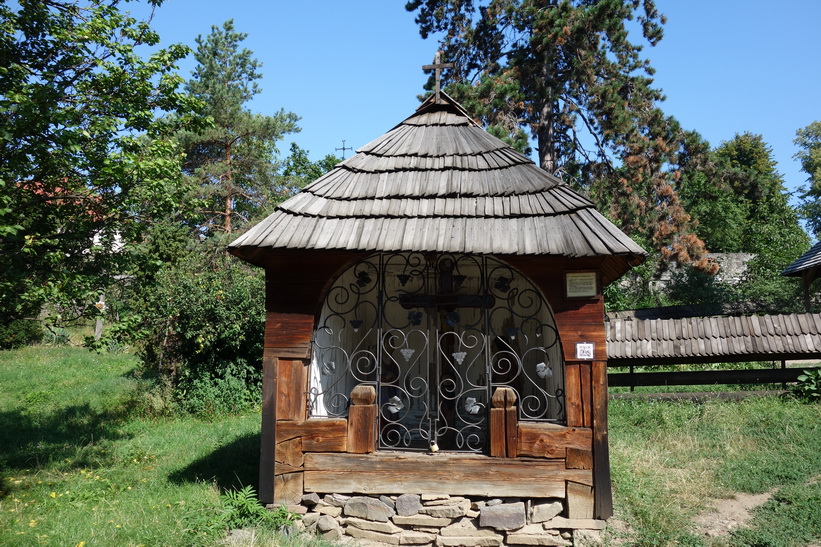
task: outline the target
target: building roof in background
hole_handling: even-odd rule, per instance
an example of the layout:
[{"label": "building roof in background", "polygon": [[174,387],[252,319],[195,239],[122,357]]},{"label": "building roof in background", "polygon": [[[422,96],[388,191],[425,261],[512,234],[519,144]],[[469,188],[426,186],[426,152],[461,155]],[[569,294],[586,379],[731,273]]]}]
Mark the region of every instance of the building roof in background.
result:
[{"label": "building roof in background", "polygon": [[590,201],[570,189],[567,184],[536,166],[531,160],[482,129],[453,99],[442,92],[440,102],[431,97],[410,117],[345,160],[277,208],[275,212],[228,246],[233,255],[261,264],[260,250],[296,249],[371,251],[409,251],[509,255],[545,255],[561,257],[611,257],[606,283],[644,260],[646,252],[596,210]]}]

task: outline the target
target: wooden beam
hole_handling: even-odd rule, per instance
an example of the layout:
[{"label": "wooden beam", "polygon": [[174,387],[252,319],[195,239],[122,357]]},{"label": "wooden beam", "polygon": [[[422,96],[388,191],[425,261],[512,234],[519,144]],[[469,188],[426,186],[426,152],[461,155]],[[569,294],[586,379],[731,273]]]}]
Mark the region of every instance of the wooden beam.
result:
[{"label": "wooden beam", "polygon": [[275,475],[279,475],[292,472],[301,471],[304,461],[304,457],[302,447],[302,441],[301,437],[300,437],[277,443],[275,451]]},{"label": "wooden beam", "polygon": [[304,493],[303,478],[303,472],[301,472],[279,475],[275,477],[274,485],[275,497],[273,503],[290,505],[300,503]]},{"label": "wooden beam", "polygon": [[567,362],[565,365],[565,390],[566,416],[567,426],[583,427],[584,423],[584,416],[582,404],[581,390],[580,367],[579,362]]},{"label": "wooden beam", "polygon": [[567,519],[594,519],[594,495],[593,488],[587,485],[576,483],[568,480],[566,497],[567,501]]},{"label": "wooden beam", "polygon": [[512,406],[505,408],[505,434],[506,456],[509,458],[514,458],[517,456],[518,446],[518,412],[516,407]]},{"label": "wooden beam", "polygon": [[280,442],[301,436],[303,452],[344,452],[347,448],[347,420],[343,418],[337,419],[319,419],[300,421],[277,421],[277,435]]},{"label": "wooden beam", "polygon": [[792,382],[796,381],[798,376],[802,374],[805,368],[788,368],[784,369],[764,369],[701,371],[667,372],[651,372],[630,374],[626,373],[608,374],[608,381],[610,386],[628,386],[632,384],[636,386],[692,385],[737,384],[758,384]]},{"label": "wooden beam", "polygon": [[301,421],[307,417],[307,367],[304,360],[294,360],[278,359],[278,383],[276,408],[277,412],[277,420]]},{"label": "wooden beam", "polygon": [[581,404],[583,416],[582,423],[583,427],[592,427],[592,370],[590,362],[581,362],[579,365],[580,387]]},{"label": "wooden beam", "polygon": [[524,497],[565,498],[567,480],[591,486],[593,477],[590,470],[566,470],[562,461],[551,460],[490,458],[486,456],[448,453],[424,454],[379,452],[371,455],[311,453],[305,455],[305,491],[328,493],[399,494],[403,493],[469,495],[488,497]]},{"label": "wooden beam", "polygon": [[[264,348],[279,348],[283,351],[289,349],[297,353],[297,358],[308,358],[314,327],[314,316],[306,314],[282,313],[268,311],[266,315],[264,342]],[[318,299],[320,295],[313,296]]]},{"label": "wooden beam", "polygon": [[365,454],[374,452],[376,445],[376,427],[377,405],[373,404],[367,404],[365,405],[352,405],[349,409],[349,415],[347,423],[347,452],[358,454]]},{"label": "wooden beam", "polygon": [[519,422],[518,427],[518,456],[546,458],[565,458],[568,448],[587,450],[592,450],[592,430],[588,428],[572,427],[566,427],[554,424]]},{"label": "wooden beam", "polygon": [[582,450],[575,448],[567,448],[566,455],[566,467],[569,469],[593,469],[593,457],[592,450]]},{"label": "wooden beam", "polygon": [[277,367],[277,359],[270,351],[263,351],[261,418],[260,455],[258,494],[261,502],[268,504],[273,502],[274,497],[275,449],[276,437],[275,433],[276,413]]}]

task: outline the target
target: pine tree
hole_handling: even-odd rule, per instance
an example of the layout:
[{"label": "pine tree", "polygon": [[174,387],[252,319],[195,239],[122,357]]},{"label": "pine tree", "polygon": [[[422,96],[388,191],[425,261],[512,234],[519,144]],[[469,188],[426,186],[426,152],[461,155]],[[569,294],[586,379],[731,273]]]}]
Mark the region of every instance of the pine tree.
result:
[{"label": "pine tree", "polygon": [[593,199],[622,229],[659,251],[663,257],[708,268],[703,243],[695,235],[676,191],[677,165],[684,135],[678,124],[657,106],[664,96],[652,85],[653,68],[641,55],[643,45],[632,41],[628,32],[640,31],[648,44],[655,45],[662,37],[663,16],[657,11],[654,0],[410,0],[405,7],[414,12],[423,38],[440,33],[444,58],[456,66],[445,71],[446,91],[460,101],[496,135],[505,138],[526,153],[529,136],[537,141],[539,166],[552,173],[561,174]]},{"label": "pine tree", "polygon": [[215,231],[230,233],[236,229],[237,222],[246,222],[260,210],[271,196],[275,184],[277,143],[287,133],[300,131],[297,126],[298,116],[281,109],[273,115],[254,114],[247,107],[247,103],[261,91],[257,82],[261,78],[260,65],[249,49],[239,47],[248,34],[236,32],[232,20],[227,20],[221,28],[213,26],[209,36],[196,38],[195,58],[198,63],[188,84],[188,91],[206,104],[206,114],[213,119],[213,126],[200,134],[186,133],[179,135],[186,154],[184,170],[194,181],[197,195],[202,202],[200,229],[202,233],[209,234]]}]

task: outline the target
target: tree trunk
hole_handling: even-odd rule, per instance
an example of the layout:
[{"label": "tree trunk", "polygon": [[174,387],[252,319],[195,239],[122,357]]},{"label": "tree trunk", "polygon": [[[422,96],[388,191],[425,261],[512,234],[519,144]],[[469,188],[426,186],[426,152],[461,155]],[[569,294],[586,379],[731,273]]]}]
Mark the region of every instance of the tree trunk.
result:
[{"label": "tree trunk", "polygon": [[539,166],[544,170],[552,174],[558,169],[555,132],[555,124],[556,108],[553,91],[549,84],[551,77],[550,73],[552,64],[549,59],[542,65],[542,78],[545,83],[544,90],[540,93],[541,101],[539,105],[539,119],[536,132],[539,160]]},{"label": "tree trunk", "polygon": [[231,161],[232,157],[231,150],[231,145],[227,144],[225,148],[225,162],[227,166],[225,181],[225,198],[224,221],[224,230],[226,234],[230,234],[232,229],[231,220],[233,210],[232,195],[232,176]]}]

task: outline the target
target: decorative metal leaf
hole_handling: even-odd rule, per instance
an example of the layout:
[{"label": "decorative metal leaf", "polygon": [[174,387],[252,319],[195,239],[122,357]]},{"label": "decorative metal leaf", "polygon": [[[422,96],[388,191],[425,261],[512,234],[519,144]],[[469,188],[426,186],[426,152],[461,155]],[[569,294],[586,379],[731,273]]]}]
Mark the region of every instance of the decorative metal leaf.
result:
[{"label": "decorative metal leaf", "polygon": [[536,365],[535,369],[538,376],[543,379],[552,377],[553,372],[549,365],[544,362],[541,362]]},{"label": "decorative metal leaf", "polygon": [[401,399],[397,396],[392,396],[387,402],[387,407],[388,411],[394,414],[398,413],[400,411],[404,408],[404,404]]},{"label": "decorative metal leaf", "polygon": [[468,414],[474,415],[478,414],[481,409],[481,405],[477,403],[476,398],[472,397],[467,397],[464,402],[463,406],[465,410]]}]

